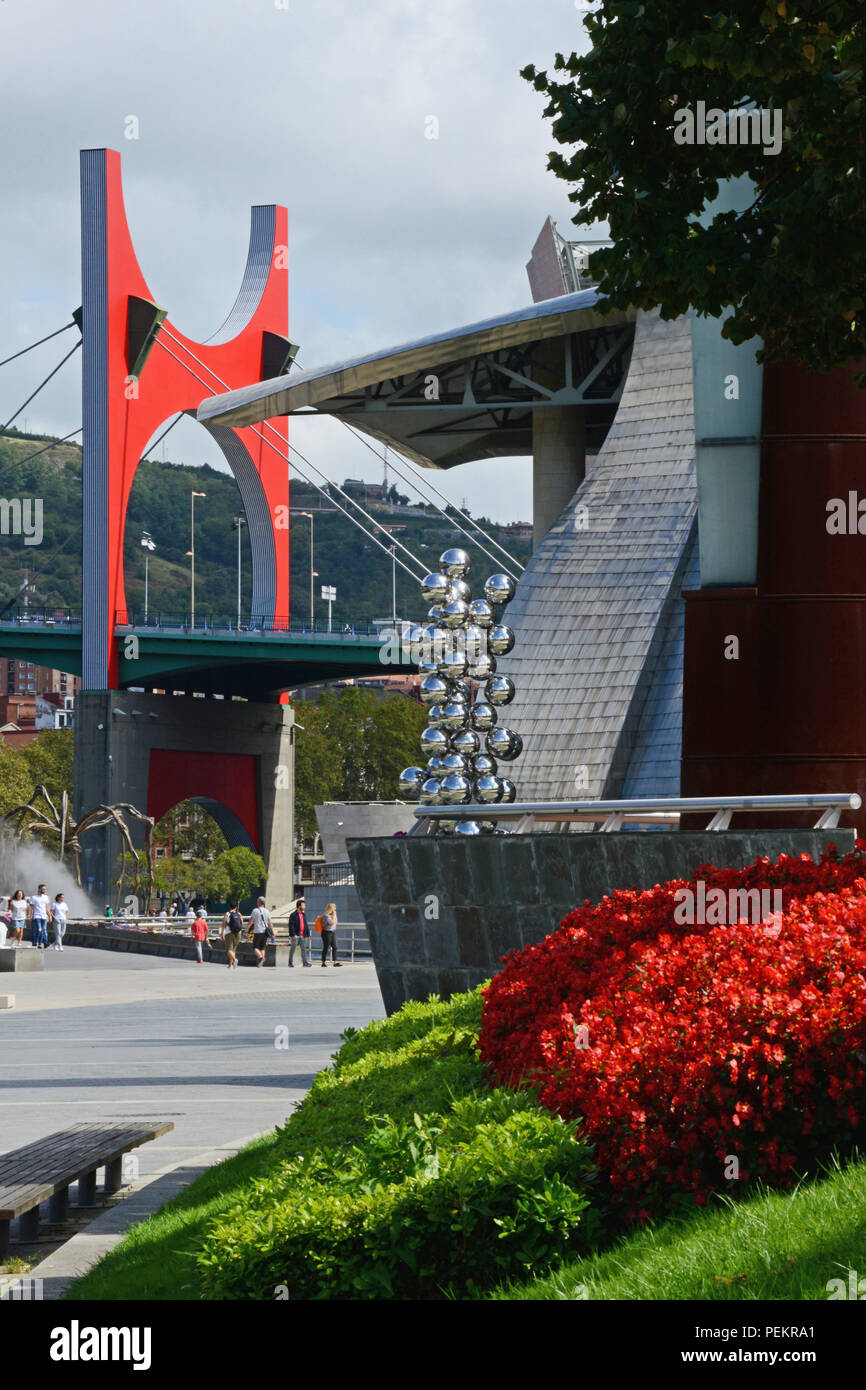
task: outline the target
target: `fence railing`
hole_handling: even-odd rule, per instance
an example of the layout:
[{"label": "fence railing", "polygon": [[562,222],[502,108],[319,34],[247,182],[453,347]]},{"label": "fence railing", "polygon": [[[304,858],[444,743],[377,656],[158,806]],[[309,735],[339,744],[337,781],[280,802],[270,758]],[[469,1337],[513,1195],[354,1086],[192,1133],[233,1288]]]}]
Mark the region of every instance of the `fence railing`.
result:
[{"label": "fence railing", "polygon": [[[115,918],[97,917],[69,918],[68,927],[110,927],[120,931],[129,930],[145,931],[150,934],[191,940],[190,922],[182,918],[162,918],[140,916]],[[368,956],[372,954],[365,922],[346,922],[337,924],[337,937],[338,953],[349,953],[351,961],[357,956]],[[279,942],[284,945],[288,937],[288,918],[271,918]],[[208,939],[218,939],[223,917],[222,913],[208,916]],[[321,936],[313,930],[311,922],[311,943],[314,952],[321,947]],[[367,939],[358,944],[359,936]],[[49,926],[49,941],[53,929]]]},{"label": "fence railing", "polygon": [[[149,611],[146,620],[142,612],[128,611],[122,621],[116,620],[115,627],[138,631],[169,632],[189,632],[205,634],[272,635],[276,638],[295,637],[326,637],[332,640],[387,640],[393,629],[365,619],[345,623],[335,620],[329,625],[327,619],[317,619],[313,622],[296,617],[268,616],[243,618],[239,626],[236,615],[196,613],[194,623],[189,613],[175,614]],[[82,625],[82,610],[69,608],[29,608],[12,608],[0,616],[0,628],[30,626],[75,630]]]},{"label": "fence railing", "polygon": [[832,829],[837,827],[843,811],[860,809],[861,799],[858,793],[666,798],[640,798],[625,800],[518,802],[504,805],[476,804],[416,807],[414,813],[420,822],[433,819],[517,822],[517,833],[530,829],[537,823],[556,823],[587,822],[600,825],[603,832],[616,832],[626,825],[638,824],[677,828],[682,815],[712,814],[706,828],[710,832],[729,829],[733,815],[739,812],[770,814],[774,812],[820,811],[813,829]]},{"label": "fence railing", "polygon": [[341,886],[354,884],[354,874],[351,864],[347,861],[332,863],[316,863],[312,865],[313,875],[312,886]]}]

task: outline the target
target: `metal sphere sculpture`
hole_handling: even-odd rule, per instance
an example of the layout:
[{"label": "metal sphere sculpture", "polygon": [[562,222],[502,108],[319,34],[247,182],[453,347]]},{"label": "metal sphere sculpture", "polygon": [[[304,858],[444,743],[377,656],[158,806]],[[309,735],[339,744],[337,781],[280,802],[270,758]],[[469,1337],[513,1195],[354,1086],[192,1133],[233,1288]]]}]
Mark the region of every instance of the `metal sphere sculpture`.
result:
[{"label": "metal sphere sculpture", "polygon": [[[428,710],[428,727],[421,736],[421,749],[428,760],[426,767],[414,766],[400,774],[400,796],[430,806],[496,805],[513,803],[518,796],[514,782],[497,774],[497,762],[513,763],[523,749],[519,734],[499,723],[499,709],[514,699],[515,685],[509,677],[497,674],[497,658],[507,655],[515,644],[515,634],[502,620],[503,611],[516,592],[515,580],[503,572],[492,575],[483,586],[484,597],[473,599],[467,577],[471,563],[466,550],[454,547],[441,554],[438,569],[426,576],[421,585],[422,599],[430,606],[426,623],[412,628],[409,639],[412,659],[423,674],[419,697]],[[482,818],[430,819],[434,834],[469,836],[506,832],[486,815]]]}]

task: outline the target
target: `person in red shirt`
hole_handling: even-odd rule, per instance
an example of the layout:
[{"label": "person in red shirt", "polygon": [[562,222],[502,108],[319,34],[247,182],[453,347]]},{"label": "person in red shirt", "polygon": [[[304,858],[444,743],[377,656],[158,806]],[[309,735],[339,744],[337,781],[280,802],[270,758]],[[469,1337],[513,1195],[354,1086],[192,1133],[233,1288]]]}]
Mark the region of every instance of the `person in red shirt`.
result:
[{"label": "person in red shirt", "polygon": [[197,959],[197,963],[203,963],[203,943],[207,940],[208,932],[208,927],[206,913],[201,907],[197,912],[191,926],[191,932],[195,943]]}]

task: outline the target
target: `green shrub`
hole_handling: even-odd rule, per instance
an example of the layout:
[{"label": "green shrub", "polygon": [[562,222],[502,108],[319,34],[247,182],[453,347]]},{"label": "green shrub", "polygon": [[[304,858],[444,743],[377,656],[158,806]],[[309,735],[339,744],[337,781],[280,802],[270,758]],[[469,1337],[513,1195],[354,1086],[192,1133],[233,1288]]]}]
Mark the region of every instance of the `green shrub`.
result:
[{"label": "green shrub", "polygon": [[203,1291],[208,1298],[274,1298],[277,1287],[286,1286],[290,1297],[318,1299],[435,1298],[450,1290],[462,1295],[490,1287],[503,1278],[542,1271],[568,1252],[588,1248],[595,1229],[585,1194],[594,1174],[587,1147],[575,1139],[573,1126],[544,1110],[525,1093],[494,1091],[456,1099],[445,1114],[414,1114],[412,1119],[374,1118],[363,1138],[335,1163],[333,1153],[320,1149],[287,1164],[285,1171],[254,1183],[242,1206],[226,1212],[210,1229],[198,1262]]}]

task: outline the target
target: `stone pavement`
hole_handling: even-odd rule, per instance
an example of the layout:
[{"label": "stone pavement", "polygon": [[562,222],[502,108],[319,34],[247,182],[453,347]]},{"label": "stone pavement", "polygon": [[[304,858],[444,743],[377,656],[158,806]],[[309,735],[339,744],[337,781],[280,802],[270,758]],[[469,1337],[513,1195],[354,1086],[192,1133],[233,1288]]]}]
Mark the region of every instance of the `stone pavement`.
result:
[{"label": "stone pavement", "polygon": [[171,1119],[175,1129],[132,1155],[133,1200],[106,1212],[47,1261],[46,1296],[56,1296],[71,1272],[81,1270],[119,1238],[119,1231],[156,1209],[207,1166],[229,1156],[248,1139],[283,1122],[339,1046],[339,1033],[385,1016],[374,968],[368,959],[339,969],[237,969],[68,947],[61,953],[47,951],[44,973],[15,976],[16,1008],[0,1015],[0,1150],[7,1151],[76,1121],[148,1116]]}]

